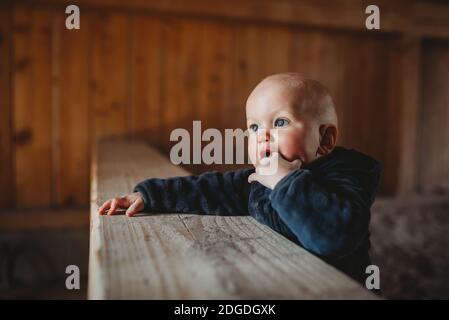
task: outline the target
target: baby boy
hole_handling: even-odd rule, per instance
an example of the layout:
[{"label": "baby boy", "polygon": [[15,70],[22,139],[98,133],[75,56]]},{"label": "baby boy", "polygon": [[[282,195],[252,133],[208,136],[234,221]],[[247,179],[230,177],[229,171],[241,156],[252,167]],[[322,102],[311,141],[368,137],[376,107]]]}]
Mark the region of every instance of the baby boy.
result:
[{"label": "baby boy", "polygon": [[[99,214],[114,214],[118,208],[126,209],[126,215],[132,216],[139,212],[170,212],[215,215],[249,215],[336,267],[363,284],[366,278],[365,269],[370,263],[369,251],[370,245],[369,234],[370,210],[379,182],[380,170],[378,162],[364,154],[336,146],[338,131],[337,115],[329,91],[317,81],[306,79],[295,73],[283,73],[270,76],[262,80],[251,93],[246,104],[247,125],[249,130],[248,152],[254,168],[237,170],[224,173],[207,172],[197,176],[177,177],[165,179],[148,179],[137,184],[131,194],[106,201],[99,209]],[[267,159],[277,162],[277,170],[271,174],[264,174],[263,170],[267,165]]]}]

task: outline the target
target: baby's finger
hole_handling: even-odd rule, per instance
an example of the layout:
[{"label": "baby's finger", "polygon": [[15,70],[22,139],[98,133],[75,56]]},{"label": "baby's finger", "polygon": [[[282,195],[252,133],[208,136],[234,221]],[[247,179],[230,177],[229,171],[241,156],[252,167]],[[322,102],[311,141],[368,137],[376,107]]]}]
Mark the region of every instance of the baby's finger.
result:
[{"label": "baby's finger", "polygon": [[137,200],[127,209],[125,214],[129,217],[131,217],[135,215],[135,214],[139,212],[139,208],[140,204],[138,200]]},{"label": "baby's finger", "polygon": [[110,208],[108,212],[108,215],[110,215],[114,214],[119,207],[122,201],[121,200],[123,199],[119,198],[114,198],[112,201]]},{"label": "baby's finger", "polygon": [[112,201],[112,199],[107,200],[104,204],[103,202],[103,204],[98,210],[98,214],[100,215],[104,215],[106,210],[111,207],[110,206]]},{"label": "baby's finger", "polygon": [[285,159],[277,152],[273,152],[270,158],[271,158],[270,166],[271,165],[274,163],[280,164],[279,163],[279,161],[285,161]]},{"label": "baby's finger", "polygon": [[256,173],[252,173],[248,178],[248,182],[250,183],[254,181],[258,181],[258,174]]},{"label": "baby's finger", "polygon": [[270,158],[266,157],[264,158],[262,158],[259,163],[260,163],[260,166],[268,166],[270,163]]}]

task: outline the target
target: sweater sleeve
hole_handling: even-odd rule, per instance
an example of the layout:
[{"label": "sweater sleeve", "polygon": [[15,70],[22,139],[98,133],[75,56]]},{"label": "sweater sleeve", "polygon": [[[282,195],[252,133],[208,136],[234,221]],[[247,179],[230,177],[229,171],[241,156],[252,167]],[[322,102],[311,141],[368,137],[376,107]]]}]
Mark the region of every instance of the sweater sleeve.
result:
[{"label": "sweater sleeve", "polygon": [[306,169],[301,169],[292,172],[281,180],[275,187],[270,195],[271,204],[285,223],[293,232],[304,247],[312,252],[325,258],[338,259],[352,253],[363,241],[369,232],[370,208],[377,188],[379,172],[375,169],[370,172],[363,172],[362,175],[372,175],[371,183],[365,183],[367,179],[358,173],[352,175],[334,174],[330,182],[314,176],[312,172]]},{"label": "sweater sleeve", "polygon": [[225,173],[215,172],[209,172],[196,176],[176,177],[165,179],[154,178],[145,180],[137,184],[134,188],[134,192],[140,192],[144,200],[144,212],[154,212],[165,213],[169,212],[178,213],[193,213],[209,215],[248,215],[248,206],[249,184],[247,181],[248,177],[251,173],[252,169],[241,169],[243,170],[231,171]]}]

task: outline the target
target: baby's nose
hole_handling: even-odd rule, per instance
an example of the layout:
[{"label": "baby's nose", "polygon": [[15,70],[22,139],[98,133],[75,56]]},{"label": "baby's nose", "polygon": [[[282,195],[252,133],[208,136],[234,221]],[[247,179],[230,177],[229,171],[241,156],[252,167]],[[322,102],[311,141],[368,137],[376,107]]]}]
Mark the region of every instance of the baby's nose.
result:
[{"label": "baby's nose", "polygon": [[270,140],[270,134],[269,130],[265,130],[261,129],[258,135],[258,142],[269,142]]}]

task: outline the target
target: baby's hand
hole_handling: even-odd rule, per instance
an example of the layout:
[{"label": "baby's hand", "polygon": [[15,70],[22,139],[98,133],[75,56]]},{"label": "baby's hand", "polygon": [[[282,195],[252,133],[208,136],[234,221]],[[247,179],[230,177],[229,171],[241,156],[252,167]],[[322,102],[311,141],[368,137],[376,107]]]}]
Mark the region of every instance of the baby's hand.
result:
[{"label": "baby's hand", "polygon": [[[261,164],[256,167],[256,171],[248,177],[248,182],[257,181],[263,185],[268,188],[273,189],[281,179],[290,173],[290,172],[300,168],[302,164],[301,160],[297,159],[290,162],[282,157],[278,152],[273,152],[270,157],[262,159]],[[272,174],[266,174],[271,164],[272,166],[272,161],[278,161],[277,170]]]},{"label": "baby's hand", "polygon": [[98,213],[100,215],[105,215],[108,209],[107,215],[111,215],[115,213],[118,208],[126,209],[126,215],[130,217],[143,210],[144,206],[144,202],[142,196],[139,192],[135,192],[125,196],[113,198],[108,200],[99,208]]}]

